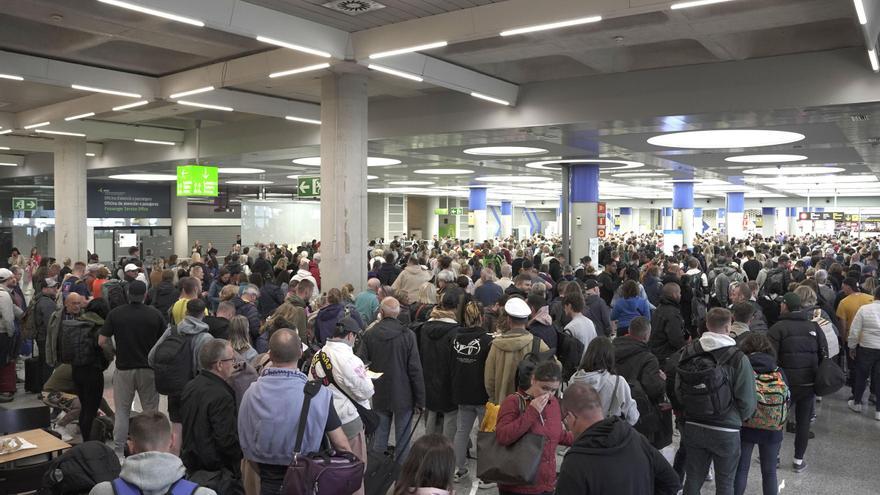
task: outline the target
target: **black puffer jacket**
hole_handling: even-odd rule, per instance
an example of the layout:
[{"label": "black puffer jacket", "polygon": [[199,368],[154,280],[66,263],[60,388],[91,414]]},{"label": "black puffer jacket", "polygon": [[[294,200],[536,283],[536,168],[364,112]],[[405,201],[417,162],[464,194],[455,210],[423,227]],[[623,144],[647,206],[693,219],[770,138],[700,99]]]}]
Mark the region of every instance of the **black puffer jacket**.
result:
[{"label": "black puffer jacket", "polygon": [[150,305],[154,307],[160,311],[167,322],[170,321],[169,312],[170,309],[179,298],[179,290],[175,288],[171,282],[164,281],[162,282],[151,290],[149,299]]},{"label": "black puffer jacket", "polygon": [[823,332],[817,324],[809,320],[805,314],[799,312],[783,314],[777,323],[770,328],[768,335],[776,351],[778,359],[778,364],[784,371],[791,389],[793,400],[799,399],[812,393],[817,369],[823,352],[827,352],[828,345]]},{"label": "black puffer jacket", "polygon": [[399,275],[401,270],[391,263],[382,263],[379,268],[377,272],[377,277],[380,281],[383,286],[388,286],[392,285]]},{"label": "black puffer jacket", "polygon": [[364,333],[357,354],[365,363],[369,363],[371,371],[384,374],[375,383],[375,392],[373,398],[374,409],[381,411],[399,411],[416,407],[423,408],[425,404],[425,387],[418,347],[415,333],[404,326],[396,318],[384,318]]},{"label": "black puffer jacket", "polygon": [[453,352],[453,342],[460,328],[458,323],[439,320],[430,320],[422,325],[420,333],[420,349],[426,394],[426,408],[431,411],[448,412],[458,408],[452,399],[451,381]]},{"label": "black puffer jacket", "polygon": [[629,336],[617,337],[613,342],[615,354],[615,367],[617,374],[629,380],[638,381],[654,404],[660,403],[665,391],[665,381],[659,375],[660,368],[658,359],[650,351],[647,344]]},{"label": "black puffer jacket", "polygon": [[670,356],[685,345],[687,336],[679,303],[668,298],[662,297],[657,308],[652,314],[652,330],[648,345],[651,351],[660,361],[661,366],[667,361]]},{"label": "black puffer jacket", "polygon": [[211,372],[203,370],[186,385],[181,396],[181,412],[183,429],[180,457],[189,471],[207,470],[215,471],[225,468],[237,473],[243,456],[239,443],[237,427],[237,410],[234,390],[223,379]]}]

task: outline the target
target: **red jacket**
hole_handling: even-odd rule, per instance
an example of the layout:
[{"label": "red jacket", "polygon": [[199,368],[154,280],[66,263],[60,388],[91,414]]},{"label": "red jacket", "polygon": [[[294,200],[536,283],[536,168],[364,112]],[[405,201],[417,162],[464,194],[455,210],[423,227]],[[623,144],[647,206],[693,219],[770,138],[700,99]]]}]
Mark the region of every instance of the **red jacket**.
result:
[{"label": "red jacket", "polygon": [[517,394],[511,394],[501,403],[496,428],[496,439],[502,445],[511,445],[527,433],[539,434],[546,438],[537,477],[535,483],[530,486],[513,486],[499,485],[499,489],[516,493],[533,494],[555,491],[557,466],[556,451],[559,444],[570,446],[573,441],[572,433],[563,430],[560,405],[555,397],[551,397],[540,416],[536,409],[529,406],[527,400],[524,414],[519,412],[520,404]]},{"label": "red jacket", "polygon": [[321,279],[319,265],[312,259],[309,264],[309,271],[315,279],[317,286],[318,290],[322,289],[321,288]]}]

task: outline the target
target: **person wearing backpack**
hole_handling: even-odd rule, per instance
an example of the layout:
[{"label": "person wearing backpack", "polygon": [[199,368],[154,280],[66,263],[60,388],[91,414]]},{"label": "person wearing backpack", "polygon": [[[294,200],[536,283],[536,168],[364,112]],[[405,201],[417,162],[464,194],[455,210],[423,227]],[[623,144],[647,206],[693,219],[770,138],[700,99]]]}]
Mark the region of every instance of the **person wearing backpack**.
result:
[{"label": "person wearing backpack", "polygon": [[727,308],[730,303],[730,293],[731,284],[745,281],[742,273],[728,264],[727,258],[723,257],[719,257],[717,261],[717,266],[709,274],[709,278],[711,289],[711,304],[715,307]]},{"label": "person wearing backpack", "polygon": [[55,279],[46,279],[41,291],[32,302],[33,307],[26,313],[22,323],[26,332],[28,327],[32,327],[28,333],[32,333],[37,349],[40,373],[39,380],[40,390],[53,371],[47,360],[47,342],[49,325],[52,315],[57,310],[56,299],[59,288],[59,282]]},{"label": "person wearing backpack", "polygon": [[681,310],[685,326],[691,336],[697,338],[701,321],[705,318],[707,309],[709,288],[707,276],[699,269],[699,261],[695,258],[691,257],[688,261],[688,269],[682,277]]},{"label": "person wearing backpack", "polygon": [[741,351],[747,356],[755,374],[757,397],[757,406],[755,414],[744,422],[740,432],[741,452],[734,485],[734,495],[743,495],[746,489],[754,446],[758,445],[762,479],[762,495],[774,495],[778,494],[777,469],[778,458],[783,438],[783,430],[790,405],[790,392],[785,375],[776,362],[775,351],[769,338],[762,334],[749,331],[739,345]]},{"label": "person wearing backpack", "polygon": [[591,386],[599,393],[605,415],[622,417],[631,425],[637,424],[640,417],[638,408],[626,379],[620,375],[614,374],[615,369],[615,352],[613,342],[608,337],[597,337],[591,341],[585,352],[580,369],[573,375],[568,384],[570,386],[576,383],[581,383]]},{"label": "person wearing backpack", "polygon": [[755,378],[749,359],[737,349],[734,339],[730,337],[731,315],[727,309],[714,308],[707,313],[705,333],[697,340],[685,346],[680,353],[671,359],[667,383],[671,383],[673,392],[670,397],[676,410],[681,412],[683,424],[681,448],[686,450],[684,495],[698,495],[709,471],[710,464],[714,464],[716,491],[719,495],[732,493],[740,451],[740,429],[744,420],[752,416],[756,408]]},{"label": "person wearing backpack", "polygon": [[144,412],[132,418],[129,427],[129,434],[127,442],[131,455],[127,457],[118,478],[95,485],[88,495],[216,495],[215,491],[185,480],[186,470],[181,460],[171,452],[173,437],[168,418],[160,412]]},{"label": "person wearing backpack", "polygon": [[791,390],[794,415],[795,448],[794,452],[793,471],[798,474],[806,469],[804,458],[811,432],[810,427],[815,402],[814,383],[820,361],[827,355],[828,345],[824,334],[818,324],[811,320],[812,316],[802,312],[802,299],[795,293],[791,292],[784,295],[781,307],[781,316],[778,322],[771,327],[768,334],[778,357],[779,366],[783,369],[788,379]]},{"label": "person wearing backpack", "polygon": [[777,259],[777,266],[771,269],[767,272],[763,282],[759,278],[758,282],[761,289],[761,294],[773,298],[780,297],[787,293],[789,285],[792,281],[791,268],[791,261],[788,255],[782,253]]},{"label": "person wearing backpack", "polygon": [[[148,362],[154,371],[156,391],[167,396],[169,417],[176,441],[181,438],[181,395],[185,386],[198,372],[198,356],[202,346],[214,337],[210,335],[208,325],[203,321],[206,305],[200,298],[187,301],[185,317],[176,325],[171,325],[167,328],[148,354]],[[175,443],[173,452],[179,452],[179,444]]]},{"label": "person wearing backpack", "polygon": [[635,426],[636,430],[645,435],[655,448],[661,449],[672,443],[672,418],[670,410],[661,411],[661,404],[668,402],[665,398],[666,384],[666,376],[661,370],[657,357],[653,355],[647,345],[651,332],[650,322],[645,317],[637,317],[631,322],[629,334],[616,338],[613,342],[616,367],[618,374],[626,379],[630,387],[639,412],[639,421]]},{"label": "person wearing backpack", "polygon": [[103,372],[112,360],[112,350],[108,346],[100,347],[99,342],[99,335],[109,311],[107,303],[102,299],[94,299],[89,302],[81,316],[75,320],[62,322],[62,362],[72,365],[72,375],[76,390],[76,394],[81,404],[79,424],[84,441],[90,441],[93,422],[97,416],[104,390],[104,379]]}]

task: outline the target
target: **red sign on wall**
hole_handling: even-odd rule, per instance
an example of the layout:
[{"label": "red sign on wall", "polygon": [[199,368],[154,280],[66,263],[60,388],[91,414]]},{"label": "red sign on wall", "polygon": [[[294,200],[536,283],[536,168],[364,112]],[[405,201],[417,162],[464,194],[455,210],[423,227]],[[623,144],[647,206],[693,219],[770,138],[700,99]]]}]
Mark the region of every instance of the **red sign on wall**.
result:
[{"label": "red sign on wall", "polygon": [[597,231],[597,236],[604,239],[606,232],[605,228],[598,228]]},{"label": "red sign on wall", "polygon": [[606,212],[606,203],[602,202],[598,202],[600,203],[597,203],[597,214],[605,216]]}]

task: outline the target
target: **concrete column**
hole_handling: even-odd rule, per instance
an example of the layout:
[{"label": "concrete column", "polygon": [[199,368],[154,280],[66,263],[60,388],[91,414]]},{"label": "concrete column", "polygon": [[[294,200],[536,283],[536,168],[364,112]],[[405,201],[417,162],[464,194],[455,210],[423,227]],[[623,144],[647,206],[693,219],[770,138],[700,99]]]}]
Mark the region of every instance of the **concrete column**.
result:
[{"label": "concrete column", "polygon": [[439,208],[439,197],[427,197],[426,206],[426,229],[424,233],[424,238],[430,240],[434,236],[439,234],[439,216],[434,211]]},{"label": "concrete column", "polygon": [[742,239],[744,236],[743,219],[744,211],[744,192],[729,192],[727,195],[727,233],[728,239]]},{"label": "concrete column", "polygon": [[786,207],[786,223],[785,221],[786,230],[785,231],[787,235],[796,235],[797,233],[798,212],[796,207]]},{"label": "concrete column", "polygon": [[366,251],[363,244],[367,241],[367,79],[365,75],[347,73],[326,75],[322,78],[321,125],[321,260],[322,291],[340,287],[350,281],[358,292],[366,286]]},{"label": "concrete column", "polygon": [[622,207],[619,209],[620,219],[620,232],[624,234],[635,231],[633,224],[633,208],[629,207]]},{"label": "concrete column", "polygon": [[470,189],[469,204],[469,210],[473,213],[474,219],[473,239],[478,243],[484,242],[488,238],[487,229],[487,206],[486,201],[487,191],[487,187],[474,187]]},{"label": "concrete column", "polygon": [[54,193],[55,213],[54,257],[62,261],[66,256],[75,261],[87,261],[87,192],[86,139],[76,137],[55,137],[54,142]]},{"label": "concrete column", "polygon": [[502,237],[507,237],[512,235],[513,219],[513,207],[511,201],[502,201],[501,206],[501,217]]},{"label": "concrete column", "polygon": [[765,237],[773,237],[777,234],[776,221],[777,212],[776,208],[770,207],[762,207],[762,222],[763,220],[762,235]]},{"label": "concrete column", "polygon": [[191,254],[188,239],[188,197],[177,197],[176,184],[172,184],[171,200],[172,233],[173,253],[182,258],[188,258]]},{"label": "concrete column", "polygon": [[661,210],[661,226],[662,230],[672,230],[673,224],[673,209],[669,207],[663,207]]},{"label": "concrete column", "polygon": [[693,210],[694,204],[693,198],[694,182],[677,182],[673,184],[673,208],[676,214],[680,216],[680,225],[673,224],[674,228],[681,228],[683,237],[683,243],[689,247],[693,247],[694,231],[693,218],[694,214]]},{"label": "concrete column", "polygon": [[571,215],[573,219],[571,237],[571,261],[574,265],[585,256],[592,256],[594,267],[598,262],[597,258],[590,254],[598,249],[597,224],[597,214],[599,198],[599,166],[590,164],[584,165],[574,165],[570,167],[571,189]]},{"label": "concrete column", "polygon": [[693,215],[693,224],[694,232],[699,233],[703,232],[703,208],[694,208]]}]

